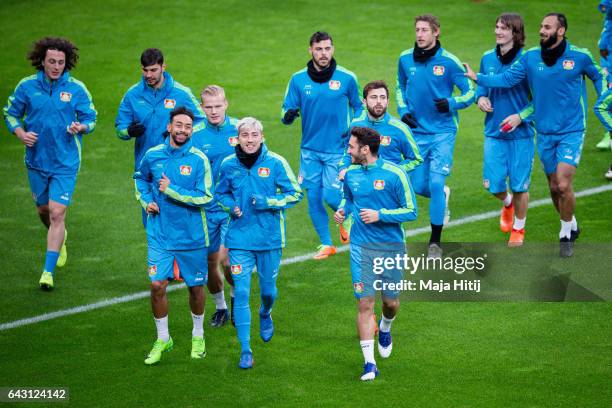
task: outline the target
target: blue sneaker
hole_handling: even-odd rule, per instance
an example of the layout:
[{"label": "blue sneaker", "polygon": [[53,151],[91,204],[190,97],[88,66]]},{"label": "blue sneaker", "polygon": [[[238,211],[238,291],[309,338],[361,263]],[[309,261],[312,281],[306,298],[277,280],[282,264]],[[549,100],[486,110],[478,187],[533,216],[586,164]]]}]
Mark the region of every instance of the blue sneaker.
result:
[{"label": "blue sneaker", "polygon": [[390,356],[392,349],[392,339],[390,331],[388,332],[384,332],[381,330],[379,330],[378,337],[378,349],[379,353],[382,358],[387,358]]},{"label": "blue sneaker", "polygon": [[241,354],[238,366],[241,369],[249,369],[253,367],[254,360],[253,359],[253,355],[251,351],[245,351],[241,353]]},{"label": "blue sneaker", "polygon": [[261,339],[265,342],[269,342],[273,336],[274,332],[274,326],[272,321],[271,314],[265,314],[260,311],[259,315],[260,317],[260,335]]},{"label": "blue sneaker", "polygon": [[362,382],[363,381],[369,381],[373,380],[380,375],[376,365],[372,363],[366,363],[364,366],[364,371],[360,378]]}]

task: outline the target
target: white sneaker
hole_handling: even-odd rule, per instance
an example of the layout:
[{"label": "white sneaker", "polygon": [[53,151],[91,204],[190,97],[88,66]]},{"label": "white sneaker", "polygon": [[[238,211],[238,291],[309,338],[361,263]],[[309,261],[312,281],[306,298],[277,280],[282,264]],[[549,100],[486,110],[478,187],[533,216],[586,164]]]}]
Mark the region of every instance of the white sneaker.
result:
[{"label": "white sneaker", "polygon": [[443,225],[448,225],[448,224],[450,220],[451,213],[449,207],[449,200],[451,192],[450,188],[449,187],[445,185],[444,187],[445,199],[445,211],[444,216]]}]

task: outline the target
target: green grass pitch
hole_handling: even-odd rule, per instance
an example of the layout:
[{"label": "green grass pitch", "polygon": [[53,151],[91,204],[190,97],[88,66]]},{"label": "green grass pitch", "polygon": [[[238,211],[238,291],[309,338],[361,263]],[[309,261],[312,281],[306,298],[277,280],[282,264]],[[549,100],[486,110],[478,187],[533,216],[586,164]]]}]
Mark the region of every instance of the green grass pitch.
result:
[{"label": "green grass pitch", "polygon": [[[36,286],[43,261],[46,234],[32,206],[23,159],[23,146],[3,126],[0,132],[0,277],[3,289],[0,299],[0,324],[147,290],[146,242],[133,192],[132,170],[133,146],[115,137],[113,124],[119,101],[128,87],[140,79],[139,55],[145,47],[160,47],[164,52],[169,73],[197,94],[207,83],[225,86],[233,117],[254,116],[263,121],[268,147],[286,157],[297,172],[300,134],[299,122],[287,128],[279,120],[281,102],[289,76],[306,64],[309,34],[317,30],[328,30],[334,38],[337,62],[356,73],[361,85],[378,78],[394,85],[399,53],[413,45],[413,16],[427,12],[438,15],[442,24],[441,45],[476,68],[483,52],[494,46],[494,18],[503,11],[518,11],[526,18],[527,46],[537,45],[540,19],[549,11],[562,11],[568,16],[570,41],[598,55],[597,43],[603,20],[595,0],[557,1],[440,0],[432,3],[400,1],[243,1],[207,2],[184,0],[162,3],[135,1],[5,1],[0,8],[0,99],[3,105],[19,80],[33,72],[25,56],[33,41],[45,35],[67,36],[80,47],[80,62],[73,74],[88,86],[99,114],[97,130],[84,138],[83,161],[73,202],[68,213],[69,257],[67,266],[57,272],[55,292],[41,293]],[[0,331],[0,387],[69,387],[71,407],[127,406],[464,406],[469,407],[610,406],[612,371],[612,309],[607,302],[571,303],[499,302],[411,302],[406,297],[394,328],[394,352],[389,360],[378,359],[381,377],[369,385],[358,382],[362,361],[354,324],[356,310],[348,268],[347,252],[324,262],[307,261],[281,267],[278,300],[273,313],[277,329],[271,344],[260,342],[256,314],[252,329],[255,369],[242,373],[237,367],[239,347],[233,328],[206,329],[208,356],[202,361],[189,361],[191,323],[185,289],[170,293],[170,330],[176,345],[155,368],[142,363],[153,342],[155,331],[147,298],[79,314]],[[499,204],[481,187],[483,114],[474,106],[461,112],[453,173],[448,182],[452,189],[451,205],[453,220],[497,209]],[[597,244],[612,253],[611,191],[577,199],[577,217],[584,231],[580,242]],[[604,131],[591,111],[595,95],[590,81],[588,130],[575,184],[576,192],[606,184],[603,173],[610,164],[612,154],[594,150]],[[314,251],[316,240],[305,201],[288,212],[288,242],[285,258]],[[526,241],[555,244],[559,220],[550,204],[529,210]],[[494,218],[447,229],[444,241],[505,243]],[[544,176],[536,159],[532,179],[531,200],[548,197]],[[427,201],[419,198],[420,216],[408,229],[428,226]],[[427,241],[427,233],[408,238],[409,244]],[[252,305],[257,305],[257,283],[253,283]],[[206,320],[214,310],[214,303],[208,302]],[[396,114],[394,101],[389,112]]]}]

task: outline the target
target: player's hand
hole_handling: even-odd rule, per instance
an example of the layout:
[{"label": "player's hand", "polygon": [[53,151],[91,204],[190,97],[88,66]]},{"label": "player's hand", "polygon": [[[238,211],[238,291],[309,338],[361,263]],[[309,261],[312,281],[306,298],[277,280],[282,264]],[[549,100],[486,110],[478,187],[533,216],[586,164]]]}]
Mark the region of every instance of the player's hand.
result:
[{"label": "player's hand", "polygon": [[361,209],[359,213],[361,220],[366,224],[374,223],[379,221],[379,212],[375,210],[369,209]]},{"label": "player's hand", "polygon": [[170,179],[164,174],[162,174],[162,178],[160,178],[159,183],[159,191],[161,192],[165,192],[165,191],[168,187],[170,184]]},{"label": "player's hand", "polygon": [[145,132],[146,128],[141,123],[137,122],[134,122],[128,126],[127,131],[129,136],[132,137],[138,137],[142,136]]},{"label": "player's hand", "polygon": [[291,109],[287,110],[283,118],[283,123],[287,125],[291,124],[296,118],[300,116],[299,111],[299,109]]},{"label": "player's hand", "polygon": [[242,212],[240,208],[237,206],[235,206],[233,210],[233,216],[236,218],[240,218],[242,216]]},{"label": "player's hand", "polygon": [[23,129],[19,128],[15,130],[15,135],[20,139],[22,143],[28,147],[32,147],[36,143],[38,138],[38,134],[34,132],[25,132]]},{"label": "player's hand", "polygon": [[157,206],[156,202],[149,202],[146,208],[146,212],[149,214],[159,214],[160,212],[158,205]]},{"label": "player's hand", "polygon": [[259,194],[252,194],[251,197],[251,201],[253,205],[256,209],[262,210],[267,208],[267,204],[266,200],[264,196]]},{"label": "player's hand", "polygon": [[334,214],[334,220],[337,224],[341,224],[344,222],[345,218],[345,212],[343,208],[339,208]]},{"label": "player's hand", "polygon": [[519,114],[512,114],[507,117],[501,122],[500,126],[500,130],[505,133],[508,133],[513,131],[522,123],[522,119],[520,118]]},{"label": "player's hand", "polygon": [[345,169],[341,169],[338,174],[338,177],[337,177],[339,181],[343,181],[345,177],[346,171],[347,173],[348,168],[343,168]]},{"label": "player's hand", "polygon": [[468,63],[463,63],[464,68],[465,66],[466,71],[464,74],[464,75],[474,81],[477,81],[477,75],[471,68]]},{"label": "player's hand", "polygon": [[481,96],[478,100],[478,106],[481,111],[486,113],[491,112],[493,112],[493,108],[491,104],[491,102],[489,98],[485,96]]},{"label": "player's hand", "polygon": [[403,122],[411,128],[416,128],[418,127],[418,123],[414,116],[408,113],[407,113],[402,116],[401,121]]},{"label": "player's hand", "polygon": [[441,113],[448,113],[450,110],[448,99],[444,98],[435,98],[434,101],[437,110]]},{"label": "player's hand", "polygon": [[87,130],[87,126],[78,122],[73,122],[69,125],[67,129],[68,133],[74,135],[85,132]]},{"label": "player's hand", "polygon": [[608,58],[609,53],[608,49],[600,49],[600,56],[605,59],[607,59],[607,56]]}]

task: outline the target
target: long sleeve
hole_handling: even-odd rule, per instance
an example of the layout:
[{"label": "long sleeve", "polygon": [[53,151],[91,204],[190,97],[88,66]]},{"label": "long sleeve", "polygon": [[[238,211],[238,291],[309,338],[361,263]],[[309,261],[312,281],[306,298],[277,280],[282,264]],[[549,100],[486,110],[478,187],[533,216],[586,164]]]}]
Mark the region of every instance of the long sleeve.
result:
[{"label": "long sleeve", "polygon": [[220,167],[219,174],[219,178],[215,190],[215,197],[217,201],[223,210],[230,213],[237,204],[234,199],[231,185],[231,181],[229,177],[230,172],[227,167],[228,167],[227,161],[224,161]]},{"label": "long sleeve", "polygon": [[[483,85],[479,83],[476,89],[476,93],[474,102],[477,103],[480,97],[487,96],[488,98],[489,93],[489,89]],[[483,75],[485,74],[484,69],[485,64],[484,63],[484,56],[483,56],[480,61],[479,74]]]},{"label": "long sleeve", "polygon": [[401,139],[400,148],[403,159],[399,164],[408,174],[417,167],[423,162],[423,158],[420,154],[418,147],[408,127],[402,124],[396,125],[402,132],[405,137]]},{"label": "long sleeve", "polygon": [[404,71],[401,61],[401,56],[398,62],[398,68],[396,86],[396,100],[398,108],[398,112],[400,119],[405,114],[411,112],[405,98],[406,74]]},{"label": "long sleeve", "polygon": [[190,206],[198,207],[202,207],[213,200],[213,194],[212,171],[208,159],[203,155],[199,157],[202,159],[201,165],[197,166],[196,181],[195,190],[188,189],[175,184],[170,183],[163,193],[174,200]]},{"label": "long sleeve", "polygon": [[594,110],[596,115],[603,125],[607,130],[612,132],[612,116],[610,110],[612,102],[612,89],[603,93],[594,106]]},{"label": "long sleeve", "polygon": [[356,77],[354,77],[354,81],[351,81],[351,85],[349,91],[349,103],[352,109],[353,109],[353,113],[352,117],[355,118],[360,116],[364,110],[361,98],[359,86],[358,81]]},{"label": "long sleeve", "polygon": [[411,189],[407,176],[404,172],[392,170],[399,177],[395,180],[394,187],[394,191],[396,198],[396,202],[400,205],[396,208],[382,208],[379,212],[379,217],[381,222],[390,223],[398,223],[415,220],[417,216],[417,212],[415,196]]},{"label": "long sleeve", "polygon": [[354,205],[353,202],[353,198],[351,190],[350,190],[347,178],[346,177],[343,186],[343,197],[339,205],[338,209],[343,209],[344,211],[345,217],[349,217],[353,210]]},{"label": "long sleeve", "polygon": [[592,81],[597,92],[598,97],[607,90],[608,85],[606,80],[606,76],[601,68],[595,61],[590,53],[585,49],[585,57],[588,58],[587,62],[584,69],[585,73]]},{"label": "long sleeve", "polygon": [[130,136],[128,134],[127,129],[134,120],[133,110],[131,109],[129,100],[129,96],[126,92],[120,103],[117,115],[115,121],[115,129],[117,137],[123,140],[130,140]]},{"label": "long sleeve", "polygon": [[277,173],[277,177],[275,181],[277,190],[277,194],[270,197],[265,197],[265,204],[263,208],[277,210],[290,208],[298,203],[303,198],[303,193],[291,168],[285,159],[279,156],[275,155],[278,159],[277,166],[281,168]]},{"label": "long sleeve", "polygon": [[475,97],[475,91],[473,83],[464,75],[466,71],[464,67],[457,61],[453,71],[453,84],[461,91],[461,95],[449,98],[449,107],[451,111],[456,111],[467,107],[473,104]]},{"label": "long sleeve", "polygon": [[494,75],[486,75],[479,73],[477,76],[477,83],[480,85],[491,88],[511,88],[521,82],[527,76],[527,69],[526,64],[527,54],[525,54],[508,69],[502,73]]},{"label": "long sleeve", "polygon": [[97,118],[97,112],[94,106],[92,96],[83,83],[79,81],[78,83],[82,89],[78,98],[75,108],[77,119],[80,123],[87,126],[87,130],[82,133],[86,134],[91,133],[95,129]]},{"label": "long sleeve", "polygon": [[288,110],[293,109],[300,109],[300,103],[299,92],[296,88],[295,83],[294,76],[292,76],[287,86],[281,112],[281,122],[285,124],[284,119],[285,114]]},{"label": "long sleeve", "polygon": [[18,84],[13,93],[8,99],[7,104],[3,109],[4,118],[9,131],[13,134],[17,128],[23,128],[22,120],[26,113],[27,101],[24,88],[21,84]]}]

